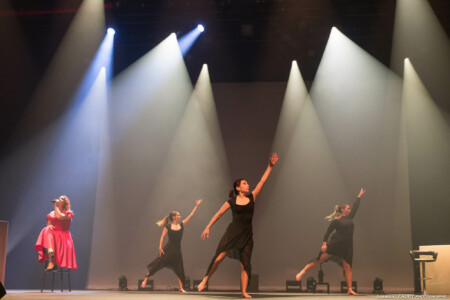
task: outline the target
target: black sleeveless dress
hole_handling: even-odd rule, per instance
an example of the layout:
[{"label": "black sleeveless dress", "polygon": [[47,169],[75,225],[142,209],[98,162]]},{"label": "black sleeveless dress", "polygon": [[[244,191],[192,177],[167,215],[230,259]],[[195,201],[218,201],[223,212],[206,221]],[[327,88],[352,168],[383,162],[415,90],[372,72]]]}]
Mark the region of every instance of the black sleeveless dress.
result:
[{"label": "black sleeveless dress", "polygon": [[[360,203],[360,198],[357,198],[355,202],[352,207],[350,214],[348,216],[333,220],[330,224],[325,234],[324,238],[324,242],[328,241],[327,245],[327,249],[326,253],[332,256],[329,258],[342,266],[342,258],[352,267],[353,249],[353,238],[354,226],[353,219],[356,213]],[[335,229],[335,233],[330,237],[330,235]],[[317,259],[319,259],[322,252],[320,252]],[[329,242],[328,240],[329,236],[330,238]]]},{"label": "black sleeveless dress", "polygon": [[179,279],[183,282],[185,281],[185,275],[184,271],[183,260],[181,250],[181,241],[183,234],[184,226],[181,221],[179,230],[172,230],[170,224],[165,227],[168,231],[168,237],[169,239],[167,243],[163,248],[164,254],[154,260],[147,266],[148,270],[148,275],[146,276],[151,276],[161,269],[165,267],[169,268],[176,274]]},{"label": "black sleeveless dress", "polygon": [[227,256],[234,259],[239,259],[243,266],[248,276],[250,283],[251,271],[251,264],[250,264],[253,245],[253,241],[252,222],[254,210],[254,201],[253,194],[251,193],[246,195],[250,200],[248,204],[244,205],[240,205],[236,204],[236,196],[228,200],[232,212],[233,220],[229,225],[225,233],[222,237],[217,248],[216,253],[212,259],[207,271],[206,275],[209,276],[212,266],[219,255],[224,252],[227,252]]}]

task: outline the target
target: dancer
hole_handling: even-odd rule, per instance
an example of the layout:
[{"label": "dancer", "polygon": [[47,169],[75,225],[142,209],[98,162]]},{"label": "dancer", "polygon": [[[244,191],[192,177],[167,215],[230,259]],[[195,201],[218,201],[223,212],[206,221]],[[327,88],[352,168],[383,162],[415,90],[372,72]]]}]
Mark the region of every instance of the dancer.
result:
[{"label": "dancer", "polygon": [[47,226],[41,230],[36,243],[35,248],[38,252],[39,256],[39,262],[43,263],[48,259],[49,262],[46,271],[55,271],[58,265],[63,268],[77,269],[76,259],[73,241],[70,231],[70,225],[74,215],[70,208],[70,199],[66,196],[62,195],[57,199],[52,201],[54,204],[54,210],[47,215]]},{"label": "dancer", "polygon": [[239,259],[241,266],[241,275],[242,297],[247,298],[252,298],[246,291],[251,274],[251,265],[250,263],[253,245],[252,218],[253,218],[254,204],[265,183],[278,159],[277,153],[273,153],[270,159],[268,167],[254,190],[250,193],[249,185],[245,179],[237,179],[234,183],[229,195],[230,199],[226,202],[210,221],[201,236],[203,240],[209,237],[209,232],[211,227],[227,210],[231,208],[233,217],[233,221],[228,227],[225,233],[221,239],[217,248],[215,256],[213,257],[206,274],[202,281],[198,286],[199,292],[204,289],[206,284],[226,255],[235,259]]},{"label": "dancer", "polygon": [[[140,287],[145,288],[147,282],[150,277],[151,276],[161,269],[165,267],[172,269],[177,276],[179,287],[179,291],[183,293],[187,293],[183,288],[183,284],[185,280],[185,276],[181,248],[181,241],[183,234],[184,228],[192,218],[196,212],[198,207],[202,202],[202,200],[197,200],[194,208],[189,216],[181,222],[181,215],[176,211],[174,211],[160,221],[156,223],[159,227],[164,227],[160,240],[159,247],[159,256],[147,266],[148,272],[143,281]],[[169,240],[163,248],[162,245],[167,234],[169,238]]]},{"label": "dancer", "polygon": [[[354,226],[353,219],[359,206],[361,197],[366,192],[362,187],[352,208],[348,204],[340,205],[336,205],[334,213],[324,218],[331,222],[325,234],[323,243],[318,258],[307,264],[296,276],[296,280],[300,281],[303,275],[309,270],[318,265],[331,259],[335,261],[343,267],[348,289],[347,295],[357,295],[357,293],[352,290],[352,269],[353,247],[353,236]],[[328,239],[333,230],[337,230],[331,237],[327,245]]]}]

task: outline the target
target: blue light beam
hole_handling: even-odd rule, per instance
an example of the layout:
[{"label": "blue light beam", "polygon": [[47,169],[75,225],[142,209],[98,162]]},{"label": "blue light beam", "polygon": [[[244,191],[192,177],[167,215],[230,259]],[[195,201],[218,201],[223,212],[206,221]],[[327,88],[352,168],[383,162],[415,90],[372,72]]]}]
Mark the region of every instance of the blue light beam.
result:
[{"label": "blue light beam", "polygon": [[112,68],[113,46],[114,37],[115,31],[111,28],[109,28],[106,35],[99,48],[89,68],[86,73],[74,99],[75,104],[85,99],[88,93],[96,79],[99,73],[103,67],[105,68],[106,84],[108,85],[112,77]]},{"label": "blue light beam", "polygon": [[204,31],[204,27],[202,25],[198,25],[198,26],[185,35],[181,37],[178,41],[179,46],[182,54],[184,56],[190,49],[200,34]]}]

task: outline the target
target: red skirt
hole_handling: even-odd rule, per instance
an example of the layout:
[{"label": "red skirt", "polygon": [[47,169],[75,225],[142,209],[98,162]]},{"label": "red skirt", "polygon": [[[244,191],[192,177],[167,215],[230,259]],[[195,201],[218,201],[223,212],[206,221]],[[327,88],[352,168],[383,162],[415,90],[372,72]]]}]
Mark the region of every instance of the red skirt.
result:
[{"label": "red skirt", "polygon": [[75,253],[74,246],[71,234],[69,231],[59,231],[55,230],[45,227],[40,233],[36,243],[35,248],[38,252],[39,256],[39,262],[43,263],[48,259],[48,255],[43,248],[49,248],[53,249],[54,253],[55,264],[63,268],[77,269],[77,266]]}]

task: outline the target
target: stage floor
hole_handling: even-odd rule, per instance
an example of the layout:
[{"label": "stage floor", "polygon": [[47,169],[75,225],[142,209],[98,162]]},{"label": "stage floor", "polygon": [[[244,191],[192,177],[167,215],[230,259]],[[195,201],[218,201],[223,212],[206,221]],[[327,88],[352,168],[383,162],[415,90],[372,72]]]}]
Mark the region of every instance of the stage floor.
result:
[{"label": "stage floor", "polygon": [[[34,290],[7,290],[8,293],[2,300],[12,299],[17,300],[27,299],[36,300],[53,299],[51,300],[66,299],[99,300],[107,299],[110,300],[120,299],[131,300],[138,300],[142,299],[151,300],[162,299],[166,300],[195,299],[236,299],[241,297],[239,291],[233,292],[190,292],[186,294],[181,294],[178,292],[152,291],[97,291],[89,290],[66,292],[54,291],[56,292],[46,291],[42,292]],[[350,299],[349,296],[338,293],[333,293],[329,294],[323,293],[311,294],[307,293],[265,292],[249,293],[256,299],[269,299],[273,300],[282,299],[300,299],[304,300],[313,299],[321,299],[325,298],[329,300]],[[405,294],[385,294],[381,295],[365,294],[359,294],[366,299],[428,299],[422,295]],[[450,297],[445,296],[430,296],[429,298],[438,299],[445,299]]]}]

